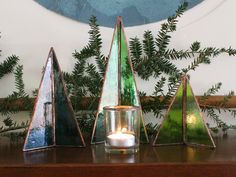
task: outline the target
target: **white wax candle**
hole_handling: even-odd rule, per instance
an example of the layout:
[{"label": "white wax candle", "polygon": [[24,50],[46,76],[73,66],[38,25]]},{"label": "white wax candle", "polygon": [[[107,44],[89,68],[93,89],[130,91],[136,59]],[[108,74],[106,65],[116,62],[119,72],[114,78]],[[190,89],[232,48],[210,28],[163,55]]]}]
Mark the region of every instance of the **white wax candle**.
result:
[{"label": "white wax candle", "polygon": [[111,146],[118,147],[131,147],[135,145],[135,136],[131,134],[123,133],[115,133],[107,136],[108,140],[108,141]]}]

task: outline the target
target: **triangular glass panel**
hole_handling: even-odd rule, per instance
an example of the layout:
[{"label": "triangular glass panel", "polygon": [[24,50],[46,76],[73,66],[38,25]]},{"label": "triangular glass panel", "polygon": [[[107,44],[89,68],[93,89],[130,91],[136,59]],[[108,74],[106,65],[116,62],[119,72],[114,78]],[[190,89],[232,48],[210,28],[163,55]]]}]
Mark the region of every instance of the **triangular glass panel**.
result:
[{"label": "triangular glass panel", "polygon": [[198,103],[194,95],[188,80],[186,76],[181,79],[181,83],[173,100],[168,109],[166,116],[163,121],[160,127],[159,127],[157,135],[152,145],[162,145],[181,144],[192,145],[212,147],[214,148],[215,146],[214,142],[211,136],[208,128],[201,114],[201,111]]},{"label": "triangular glass panel", "polygon": [[[103,107],[105,106],[124,105],[137,106],[141,107],[139,96],[137,90],[134,76],[127,43],[125,37],[121,17],[117,18],[116,26],[114,31],[112,43],[105,75],[103,87],[95,122],[91,140],[91,144],[104,142],[105,138],[105,131],[103,111]],[[140,142],[146,143],[148,142],[148,138],[144,124],[143,114],[141,110],[140,114],[141,124],[140,138]]]},{"label": "triangular glass panel", "polygon": [[31,150],[44,148],[51,147],[59,145],[80,146],[85,146],[85,144],[82,135],[75,117],[71,103],[67,95],[65,86],[62,74],[54,51],[51,47],[44,71],[44,73],[40,85],[37,98],[36,99],[32,118],[23,149],[23,151],[27,151]]},{"label": "triangular glass panel", "polygon": [[182,112],[183,93],[183,84],[182,82],[177,90],[176,94],[173,99],[171,104],[170,105],[165,117],[159,129],[156,137],[154,141],[153,145],[163,145],[170,144],[168,145],[175,144],[183,144],[183,125]]},{"label": "triangular glass panel", "polygon": [[96,119],[94,126],[92,138],[92,143],[96,143],[103,142],[105,137],[105,129],[104,122],[103,107],[104,107],[108,105],[118,105],[118,59],[118,55],[117,51],[119,51],[118,39],[118,35],[117,28],[114,33],[113,39],[112,46],[106,70],[102,92],[99,105],[97,112]]},{"label": "triangular glass panel", "polygon": [[199,105],[194,95],[188,80],[186,80],[186,96],[187,102],[186,107],[187,105],[186,112],[186,143],[192,145],[202,145],[211,147],[215,147],[215,145],[211,136],[208,128],[201,114],[201,109],[200,111]]}]

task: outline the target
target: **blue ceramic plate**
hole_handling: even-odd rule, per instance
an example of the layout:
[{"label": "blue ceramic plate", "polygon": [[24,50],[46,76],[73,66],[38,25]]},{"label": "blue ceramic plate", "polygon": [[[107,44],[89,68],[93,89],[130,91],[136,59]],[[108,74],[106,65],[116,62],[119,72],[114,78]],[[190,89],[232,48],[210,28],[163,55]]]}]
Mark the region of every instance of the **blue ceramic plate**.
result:
[{"label": "blue ceramic plate", "polygon": [[204,0],[34,0],[48,9],[67,17],[77,20],[81,22],[88,23],[89,19],[92,14],[96,16],[100,25],[110,27],[114,27],[114,23],[117,16],[122,16],[125,26],[133,26],[151,23],[159,21],[165,19],[169,16],[174,14],[179,5],[185,1],[189,2],[189,9],[196,5],[202,2]]}]

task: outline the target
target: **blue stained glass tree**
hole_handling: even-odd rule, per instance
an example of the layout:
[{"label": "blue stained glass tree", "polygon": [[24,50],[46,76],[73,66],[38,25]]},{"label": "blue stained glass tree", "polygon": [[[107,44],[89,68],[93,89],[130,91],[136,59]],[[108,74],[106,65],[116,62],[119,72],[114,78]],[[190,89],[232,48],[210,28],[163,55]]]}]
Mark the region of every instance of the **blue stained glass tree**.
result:
[{"label": "blue stained glass tree", "polygon": [[60,67],[53,48],[51,48],[48,57],[44,70],[44,73],[40,85],[34,107],[33,115],[27,135],[23,149],[23,151],[27,151],[45,148],[59,146],[79,146],[83,147],[85,144],[79,127],[75,117],[71,103],[67,95],[63,77]]}]

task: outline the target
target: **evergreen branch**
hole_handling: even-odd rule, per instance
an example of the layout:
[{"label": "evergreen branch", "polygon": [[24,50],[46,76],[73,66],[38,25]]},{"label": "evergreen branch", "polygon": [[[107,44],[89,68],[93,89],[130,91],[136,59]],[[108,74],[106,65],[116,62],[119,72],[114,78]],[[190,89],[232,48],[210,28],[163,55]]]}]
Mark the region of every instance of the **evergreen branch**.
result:
[{"label": "evergreen branch", "polygon": [[23,65],[18,65],[15,70],[14,72],[15,78],[15,88],[17,89],[18,97],[22,97],[26,96],[26,94],[24,90],[24,84],[22,76],[23,78]]},{"label": "evergreen branch", "polygon": [[162,93],[158,95],[153,97],[147,101],[145,103],[143,100],[142,105],[142,107],[144,112],[148,112],[152,111],[154,114],[156,118],[160,118],[164,116],[162,112],[163,109],[166,109],[166,106],[169,105],[174,96],[175,95],[180,83],[179,77],[173,76],[169,78],[168,83],[168,92],[164,95],[161,90],[162,90],[163,86],[164,86],[165,78],[163,78],[155,85],[157,86],[156,88],[159,92],[155,93],[154,91],[154,94],[158,94],[160,91]]},{"label": "evergreen branch", "polygon": [[145,31],[144,36],[143,44],[143,48],[144,52],[148,58],[149,59],[150,59],[154,56],[155,52],[155,45],[154,38],[151,32],[152,31]]},{"label": "evergreen branch", "polygon": [[12,125],[14,124],[12,119],[8,116],[3,120],[4,125],[8,127],[14,126]]},{"label": "evergreen branch", "polygon": [[[231,109],[227,109],[225,108],[230,99],[234,96],[234,92],[232,91],[231,91],[226,95],[224,96],[222,100],[219,101],[212,106],[213,105],[208,105],[204,104],[204,102],[201,104],[201,108],[202,106],[205,110],[206,109],[210,108],[217,109],[219,112],[221,108],[222,109],[228,111]],[[208,96],[205,98],[208,99]],[[202,100],[204,101],[206,100]]]},{"label": "evergreen branch", "polygon": [[159,127],[158,124],[149,123],[145,126],[149,137],[150,136],[156,135],[157,131]]},{"label": "evergreen branch", "polygon": [[96,66],[92,64],[88,64],[86,71],[87,71],[89,77],[86,77],[88,82],[86,83],[88,84],[86,84],[89,89],[89,92],[93,95],[94,95],[98,96],[100,93],[101,88],[101,84],[103,80],[100,75],[96,70]]},{"label": "evergreen branch", "polygon": [[187,50],[183,51],[183,50],[178,51],[174,49],[167,49],[163,55],[164,57],[165,58],[169,60],[178,60],[191,58],[195,56],[194,52]]},{"label": "evergreen branch", "polygon": [[28,121],[26,122],[22,122],[21,124],[17,124],[16,121],[13,125],[6,128],[0,127],[0,134],[7,132],[9,132],[15,130],[23,129],[28,128],[29,124],[28,125]]},{"label": "evergreen branch", "polygon": [[23,66],[18,64],[14,72],[15,80],[15,87],[17,91],[14,91],[12,94],[8,95],[6,99],[5,98],[3,104],[0,105],[0,113],[3,115],[8,115],[12,113],[14,114],[15,113],[19,112],[20,110],[19,106],[17,106],[11,107],[12,103],[19,99],[20,99],[23,101],[23,105],[24,107],[29,109],[33,108],[33,104],[31,100],[29,99],[29,95],[25,93],[24,87],[23,76]]},{"label": "evergreen branch", "polygon": [[164,52],[164,56],[166,59],[177,60],[186,59],[194,57],[198,54],[199,54],[200,44],[200,43],[196,41],[192,43],[190,47],[190,50],[186,50],[184,51],[182,50],[178,51],[174,49],[170,49],[166,50],[165,54]]},{"label": "evergreen branch", "polygon": [[234,95],[234,91],[230,91],[226,96],[224,96],[223,100],[219,102],[219,105],[218,103],[219,107],[224,107],[227,103]]},{"label": "evergreen branch", "polygon": [[89,111],[85,112],[87,113],[83,112],[79,111],[81,112],[76,113],[76,118],[79,123],[79,125],[84,125],[82,126],[81,126],[81,130],[83,133],[87,133],[89,129],[90,130],[92,129],[95,118],[95,113],[93,112],[87,112]]},{"label": "evergreen branch", "polygon": [[183,4],[179,6],[175,14],[167,19],[167,22],[162,24],[161,27],[161,28],[156,38],[156,44],[158,48],[158,52],[157,50],[158,55],[163,55],[165,52],[170,41],[171,36],[168,33],[172,32],[176,30],[176,25],[178,21],[177,22],[178,17],[180,17],[187,8],[188,4],[189,3],[185,2]]},{"label": "evergreen branch", "polygon": [[140,41],[136,36],[135,38],[131,38],[129,44],[131,54],[131,58],[134,69],[135,71],[137,67],[137,66],[142,60],[141,55],[142,57],[142,45]]},{"label": "evergreen branch", "polygon": [[100,54],[100,50],[102,46],[102,41],[100,32],[99,27],[98,23],[97,25],[97,20],[95,16],[92,16],[89,21],[91,22],[89,22],[90,28],[91,28],[89,32],[90,36],[89,40],[89,44],[91,44],[91,48],[93,49],[95,55],[99,55]]},{"label": "evergreen branch", "polygon": [[136,71],[139,77],[140,75],[141,79],[146,80],[148,80],[150,76],[154,75],[153,74],[153,67],[155,66],[155,71],[156,75],[160,75],[161,73],[161,72],[158,67],[158,66],[154,65],[152,61],[151,60],[147,60],[149,59],[145,56],[144,56],[141,62],[138,63],[134,69],[135,69],[135,73]]},{"label": "evergreen branch", "polygon": [[86,63],[85,59],[81,59],[83,60],[79,60],[76,62],[72,72],[72,78],[73,76],[75,80],[76,79],[82,77],[85,71]]},{"label": "evergreen branch", "polygon": [[[71,96],[71,94],[73,86],[73,79],[71,78],[73,78],[72,74],[71,74],[67,72],[63,72],[63,77],[66,83],[66,87],[68,95]],[[37,96],[37,90],[32,93],[34,94],[32,95]]]},{"label": "evergreen branch", "polygon": [[90,28],[89,35],[90,35],[89,40],[89,44],[84,47],[80,52],[75,51],[73,54],[74,58],[81,60],[82,59],[86,59],[93,56],[98,55],[96,56],[100,55],[100,50],[102,46],[102,41],[101,36],[97,22],[97,20],[95,16],[92,16],[90,19],[90,23],[89,23],[91,30]]},{"label": "evergreen branch", "polygon": [[199,65],[203,63],[206,64],[210,64],[210,60],[208,56],[206,54],[202,53],[195,59],[193,60],[195,61],[191,62],[191,63],[187,68],[183,69],[182,70],[183,73],[185,74],[189,72],[191,70],[195,70]]},{"label": "evergreen branch", "polygon": [[236,54],[236,49],[233,49],[230,47],[226,49],[227,48],[220,48],[210,47],[202,48],[201,50],[200,42],[196,41],[197,42],[193,42],[190,47],[190,50],[182,50],[178,51],[175,49],[167,49],[164,54],[163,53],[164,58],[173,60],[186,59],[195,57],[200,55],[208,57],[213,57],[213,58],[221,54],[226,53],[230,56],[235,56]]},{"label": "evergreen branch", "polygon": [[216,94],[220,89],[222,85],[222,83],[220,82],[214,85],[204,93],[202,97],[200,99],[201,103],[202,101],[204,105],[204,101],[205,101],[212,95]]},{"label": "evergreen branch", "polygon": [[180,78],[175,76],[170,76],[168,80],[169,84],[168,82],[168,90],[161,103],[162,104],[162,108],[163,107],[168,104],[169,104],[171,99],[173,98],[176,93],[178,88],[179,88],[180,82]]},{"label": "evergreen branch", "polygon": [[230,56],[235,56],[236,54],[236,49],[234,49],[230,47],[227,49],[222,48],[221,51],[226,53]]},{"label": "evergreen branch", "polygon": [[14,68],[17,64],[19,60],[19,57],[18,57],[14,55],[7,57],[6,60],[1,63],[0,64],[0,79],[6,74],[11,73],[14,69]]},{"label": "evergreen branch", "polygon": [[163,88],[165,84],[166,80],[166,78],[165,77],[161,77],[160,81],[157,82],[155,86],[155,90],[153,94],[154,95],[156,95],[154,96],[161,95],[159,94],[160,92],[162,96],[163,94],[164,96],[163,92]]},{"label": "evergreen branch", "polygon": [[156,79],[157,78],[163,73],[167,74],[168,75],[180,75],[180,71],[178,70],[176,66],[169,61],[163,58],[159,58],[156,56],[155,56],[151,59],[149,59],[145,56],[144,56],[142,61],[137,65],[136,66],[135,70],[140,77],[144,80],[148,80],[149,77],[153,75]]},{"label": "evergreen branch", "polygon": [[199,51],[201,46],[200,43],[201,42],[196,41],[192,43],[190,48],[191,50],[191,52],[198,52]]},{"label": "evergreen branch", "polygon": [[80,52],[78,52],[75,50],[74,54],[73,52],[73,57],[78,60],[80,61],[80,60],[89,58],[90,57],[94,56],[94,51],[91,46],[91,44],[89,44],[83,48]]},{"label": "evergreen branch", "polygon": [[[71,96],[72,96],[74,100],[76,100],[73,105],[75,110],[76,108],[77,110],[78,101],[81,97],[89,95],[92,97],[96,97],[100,93],[100,89],[103,79],[102,79],[105,73],[105,69],[107,62],[107,58],[103,55],[101,53],[102,41],[100,32],[96,17],[92,16],[90,19],[90,24],[89,22],[90,27],[89,34],[89,43],[79,52],[76,51],[73,55],[77,60],[77,61],[71,74],[67,73],[65,77],[66,84]],[[91,57],[95,57],[96,66],[93,64],[88,64],[87,59]]]},{"label": "evergreen branch", "polygon": [[[158,66],[158,69],[163,73],[170,75],[176,75],[180,72],[179,71],[175,65],[170,62],[170,61],[163,58],[155,58],[155,61],[153,66]],[[158,73],[154,73],[154,77],[160,76],[159,75]]]},{"label": "evergreen branch", "polygon": [[99,53],[95,58],[97,66],[98,66],[100,76],[103,77],[104,77],[106,68],[106,63],[107,65],[108,58],[103,55],[102,55]]},{"label": "evergreen branch", "polygon": [[89,77],[90,75],[90,78],[95,80],[99,80],[99,83],[101,79],[102,79],[99,74],[96,70],[96,66],[93,64],[88,64],[86,68],[86,72],[88,75]]},{"label": "evergreen branch", "polygon": [[217,127],[222,128],[226,128],[227,126],[226,122],[222,121],[219,117],[220,116],[216,114],[213,108],[207,108],[209,109],[205,109],[204,112],[206,111],[207,112],[207,116],[211,118],[217,125]]}]

